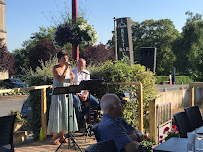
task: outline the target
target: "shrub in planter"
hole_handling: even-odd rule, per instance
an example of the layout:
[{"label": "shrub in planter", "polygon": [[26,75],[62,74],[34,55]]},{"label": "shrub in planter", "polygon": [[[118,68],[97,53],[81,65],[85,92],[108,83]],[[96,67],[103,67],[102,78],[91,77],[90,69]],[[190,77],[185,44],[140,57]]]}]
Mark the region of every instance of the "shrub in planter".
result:
[{"label": "shrub in planter", "polygon": [[141,143],[142,147],[145,152],[151,152],[152,150],[152,146],[156,144],[154,141],[147,137],[147,135],[144,135],[144,139]]},{"label": "shrub in planter", "polygon": [[9,115],[16,114],[16,117],[14,125],[14,132],[18,131],[21,127],[23,125],[27,123],[27,121],[25,120],[20,112],[13,110],[11,110],[9,114]]}]

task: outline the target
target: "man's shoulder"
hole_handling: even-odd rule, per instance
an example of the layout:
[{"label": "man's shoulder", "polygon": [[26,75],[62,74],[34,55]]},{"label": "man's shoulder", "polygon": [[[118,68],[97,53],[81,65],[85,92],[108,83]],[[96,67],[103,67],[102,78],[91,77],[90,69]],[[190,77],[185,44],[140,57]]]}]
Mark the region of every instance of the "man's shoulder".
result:
[{"label": "man's shoulder", "polygon": [[75,72],[78,71],[76,67],[75,69],[72,69],[71,72]]},{"label": "man's shoulder", "polygon": [[99,126],[101,129],[107,129],[111,128],[116,125],[116,121],[107,116],[104,116],[102,119],[102,120]]},{"label": "man's shoulder", "polygon": [[89,74],[91,73],[87,70],[85,69],[81,70]]}]

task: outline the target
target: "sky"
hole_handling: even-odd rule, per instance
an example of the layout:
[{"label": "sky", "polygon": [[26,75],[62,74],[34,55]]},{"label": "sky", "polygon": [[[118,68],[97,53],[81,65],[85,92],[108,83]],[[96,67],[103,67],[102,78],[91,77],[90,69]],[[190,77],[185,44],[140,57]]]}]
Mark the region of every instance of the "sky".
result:
[{"label": "sky", "polygon": [[[97,43],[101,43],[106,44],[107,41],[112,38],[112,32],[114,29],[114,23],[113,19],[114,17],[118,18],[129,17],[134,21],[139,22],[152,19],[154,20],[165,19],[170,19],[174,24],[176,29],[180,32],[182,31],[182,28],[185,24],[187,17],[185,14],[188,11],[195,13],[203,14],[203,0],[78,0],[78,11],[80,15],[83,11],[85,17],[95,28],[98,34],[99,39]],[[51,25],[57,26],[61,21],[61,13],[62,15],[66,12],[71,12],[71,4],[72,0],[4,0],[5,4],[5,14],[7,37],[7,43],[8,51],[11,52],[15,49],[19,49],[23,47],[22,45],[24,41],[29,40],[32,35],[32,33],[39,32],[39,27],[48,27]]]}]

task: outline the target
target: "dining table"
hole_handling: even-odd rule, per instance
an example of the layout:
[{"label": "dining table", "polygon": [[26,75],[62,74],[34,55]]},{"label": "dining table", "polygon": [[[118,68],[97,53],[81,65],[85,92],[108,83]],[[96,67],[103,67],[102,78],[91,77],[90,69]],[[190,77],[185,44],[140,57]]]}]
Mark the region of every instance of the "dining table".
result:
[{"label": "dining table", "polygon": [[[177,137],[173,137],[160,144],[154,148],[153,147],[153,152],[187,152],[187,148],[188,138],[181,138]],[[192,133],[201,134],[203,134],[203,126],[200,127],[192,131]]]},{"label": "dining table", "polygon": [[186,138],[173,137],[160,144],[154,148],[153,147],[153,152],[187,152],[187,147],[188,139]]},{"label": "dining table", "polygon": [[192,131],[193,133],[202,134],[203,134],[203,126],[200,127]]}]

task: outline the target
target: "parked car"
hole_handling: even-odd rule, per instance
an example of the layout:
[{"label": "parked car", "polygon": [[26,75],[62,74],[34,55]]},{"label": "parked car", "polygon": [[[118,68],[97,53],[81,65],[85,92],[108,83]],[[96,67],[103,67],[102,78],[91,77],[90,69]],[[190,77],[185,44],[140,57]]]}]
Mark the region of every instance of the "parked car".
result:
[{"label": "parked car", "polygon": [[30,98],[28,95],[28,97],[23,103],[23,105],[20,113],[26,118],[27,117],[30,115],[32,109],[31,108],[29,102],[30,102]]},{"label": "parked car", "polygon": [[19,88],[28,87],[28,84],[24,82],[20,79],[16,78],[8,78],[10,79],[6,79],[1,82],[1,87],[8,88]]}]

